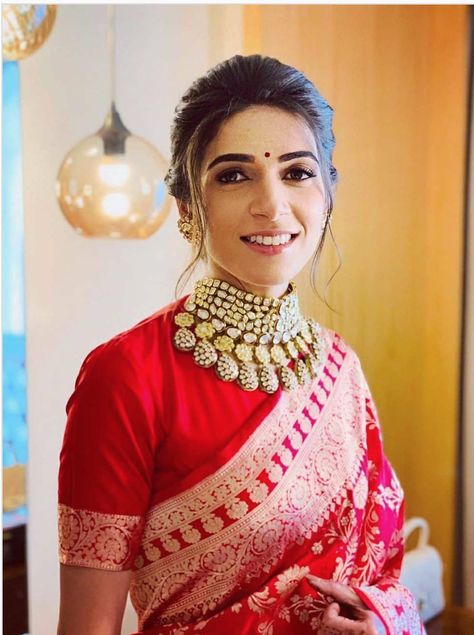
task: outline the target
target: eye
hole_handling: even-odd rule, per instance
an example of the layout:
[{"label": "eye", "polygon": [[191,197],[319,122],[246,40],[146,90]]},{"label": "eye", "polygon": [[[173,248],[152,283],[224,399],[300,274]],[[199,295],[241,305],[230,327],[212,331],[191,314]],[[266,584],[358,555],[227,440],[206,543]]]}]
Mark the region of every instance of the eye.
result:
[{"label": "eye", "polygon": [[296,166],[289,169],[286,174],[285,178],[290,177],[290,178],[286,180],[293,180],[300,181],[309,179],[315,177],[316,175],[311,169],[304,167],[300,167]]},{"label": "eye", "polygon": [[217,181],[221,183],[235,183],[240,182],[247,179],[241,170],[234,168],[235,169],[230,169],[223,172],[219,174],[216,178]]}]

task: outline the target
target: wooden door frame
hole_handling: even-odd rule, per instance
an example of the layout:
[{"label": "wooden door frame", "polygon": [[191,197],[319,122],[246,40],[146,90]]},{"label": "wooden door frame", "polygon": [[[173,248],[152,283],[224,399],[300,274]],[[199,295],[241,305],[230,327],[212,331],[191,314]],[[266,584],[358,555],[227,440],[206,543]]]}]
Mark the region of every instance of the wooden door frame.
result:
[{"label": "wooden door frame", "polygon": [[463,303],[461,337],[461,357],[460,406],[461,418],[458,439],[458,456],[456,510],[455,558],[457,574],[454,579],[454,599],[457,604],[464,605],[474,609],[474,527],[474,464],[472,460],[474,453],[474,350],[474,6],[469,6],[469,22],[468,45],[469,49],[468,80],[468,101],[467,106],[468,118],[466,138],[467,142],[466,159],[464,245],[463,254]]}]

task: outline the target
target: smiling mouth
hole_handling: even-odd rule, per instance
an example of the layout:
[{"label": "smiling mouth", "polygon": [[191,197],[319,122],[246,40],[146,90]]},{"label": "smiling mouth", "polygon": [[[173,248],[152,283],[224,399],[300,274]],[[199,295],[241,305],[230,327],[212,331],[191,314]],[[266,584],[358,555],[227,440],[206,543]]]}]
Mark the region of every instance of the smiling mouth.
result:
[{"label": "smiling mouth", "polygon": [[269,235],[267,234],[254,234],[246,236],[242,236],[240,239],[247,243],[264,246],[275,246],[286,245],[292,242],[298,235],[297,233],[283,233]]}]

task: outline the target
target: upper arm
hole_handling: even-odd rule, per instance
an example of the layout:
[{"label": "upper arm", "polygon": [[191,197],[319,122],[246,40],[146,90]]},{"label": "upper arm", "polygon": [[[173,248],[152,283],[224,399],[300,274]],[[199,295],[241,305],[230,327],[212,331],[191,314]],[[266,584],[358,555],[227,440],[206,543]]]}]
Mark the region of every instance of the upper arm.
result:
[{"label": "upper arm", "polygon": [[68,418],[60,458],[58,502],[58,519],[61,572],[61,596],[59,630],[60,635],[119,635],[121,623],[135,557],[139,547],[150,496],[156,442],[155,417],[149,386],[133,359],[110,346],[89,357],[81,369],[74,391],[67,405]]},{"label": "upper arm", "polygon": [[110,571],[65,565],[60,565],[60,609],[58,629],[58,635],[120,635],[123,615],[130,583],[130,571]]}]

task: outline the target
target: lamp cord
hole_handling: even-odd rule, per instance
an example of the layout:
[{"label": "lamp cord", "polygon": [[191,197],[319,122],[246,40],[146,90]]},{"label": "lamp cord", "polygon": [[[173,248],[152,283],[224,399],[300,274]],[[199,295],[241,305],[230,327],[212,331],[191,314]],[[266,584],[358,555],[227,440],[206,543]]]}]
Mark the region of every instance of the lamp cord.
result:
[{"label": "lamp cord", "polygon": [[108,18],[107,39],[108,44],[109,66],[110,77],[109,78],[110,94],[111,102],[115,108],[115,98],[116,100],[115,92],[116,88],[115,83],[115,5],[107,5]]}]

